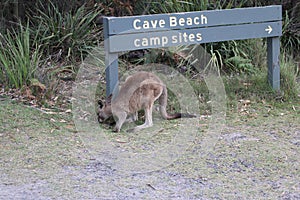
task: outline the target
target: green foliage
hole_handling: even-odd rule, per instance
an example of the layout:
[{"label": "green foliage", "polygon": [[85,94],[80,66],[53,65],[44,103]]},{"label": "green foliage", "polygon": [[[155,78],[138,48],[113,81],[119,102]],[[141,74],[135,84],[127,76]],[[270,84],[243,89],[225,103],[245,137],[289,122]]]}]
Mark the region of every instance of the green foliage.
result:
[{"label": "green foliage", "polygon": [[172,0],[160,1],[162,0],[152,1],[152,9],[151,11],[155,13],[167,13],[180,12],[184,12],[204,10],[208,9],[208,7],[209,5],[207,0],[201,1],[191,0],[193,1],[186,1]]},{"label": "green foliage", "polygon": [[281,59],[281,64],[280,68],[281,72],[281,89],[283,93],[283,96],[285,100],[294,99],[299,95],[300,91],[297,85],[297,74],[298,74],[300,69],[298,67],[292,59],[288,56],[283,56],[282,61]]},{"label": "green foliage", "polygon": [[151,10],[150,8],[151,13],[162,13],[183,12],[199,11],[203,10],[222,9],[227,9],[235,7],[241,7],[241,5],[243,5],[246,0],[243,0],[238,2],[235,0],[220,1],[204,0],[203,1],[195,0],[188,1],[184,0],[155,0],[151,2]]},{"label": "green foliage", "polygon": [[230,58],[225,61],[225,64],[231,71],[238,72],[252,73],[254,72],[254,68],[252,64],[250,59],[246,59],[242,57],[238,56],[235,56]]},{"label": "green foliage", "polygon": [[[41,55],[40,48],[35,41],[30,41],[31,33],[28,23],[26,27],[20,26],[19,30],[7,31],[5,35],[0,34],[0,70],[0,77],[4,84],[9,87],[16,88],[20,88],[23,86],[28,84],[30,80],[34,77],[34,73],[39,64],[39,62]],[[32,49],[32,43],[37,45],[33,45]]]},{"label": "green foliage", "polygon": [[258,100],[274,100],[277,96],[277,95],[272,89],[267,80],[267,72],[266,70],[262,70],[254,75],[241,74],[239,75],[224,76],[223,79],[226,91],[227,96],[230,103],[235,103],[241,99]]},{"label": "green foliage", "polygon": [[85,6],[81,6],[74,14],[70,11],[65,13],[59,11],[59,8],[50,2],[47,8],[39,9],[37,15],[33,17],[32,22],[33,26],[36,26],[36,30],[38,30],[38,37],[40,44],[41,44],[45,54],[55,54],[59,53],[62,58],[68,60],[75,60],[81,58],[82,54],[86,52],[88,47],[97,45],[98,42],[102,33],[97,27],[94,22],[97,16],[101,14],[102,9],[98,7],[94,7],[94,8],[90,10],[86,10]]},{"label": "green foliage", "polygon": [[[226,9],[245,6],[266,5],[266,1],[228,0],[223,1],[217,0],[191,1],[181,0],[121,1],[123,0],[105,1],[98,0],[83,5],[79,1],[70,3],[59,1],[42,1],[38,1],[24,2],[25,6],[36,5],[31,12],[27,14],[30,23],[25,27],[19,24],[25,23],[14,23],[7,32],[0,34],[0,84],[17,89],[29,84],[35,77],[44,84],[47,76],[55,77],[62,71],[70,70],[68,66],[75,66],[77,62],[83,60],[102,39],[102,27],[94,23],[101,14],[117,16],[197,11],[201,10]],[[274,97],[272,92],[266,80],[266,47],[264,39],[253,39],[249,40],[220,42],[202,45],[211,56],[210,64],[217,67],[217,73],[224,72],[234,78],[238,73],[239,81],[227,84],[232,84],[233,94],[243,91],[244,80],[249,81],[245,84],[250,86],[244,91],[252,94],[259,92]],[[184,72],[189,77],[195,77],[199,74],[193,65],[193,61],[188,51],[193,49],[184,45],[165,49],[152,49],[142,52],[135,63],[162,63],[177,67],[180,72]],[[289,11],[284,14],[283,33],[281,40],[283,54],[288,54],[297,57],[300,51],[300,42],[299,33],[296,16]],[[298,95],[296,80],[299,69],[295,65],[291,59],[283,58],[281,65],[281,82],[283,98],[287,99]],[[10,15],[6,9],[0,12],[0,16],[5,18]],[[41,58],[49,61],[50,65],[44,66],[40,64]],[[15,17],[6,18],[13,22],[23,19]],[[63,4],[71,9],[63,9],[59,3]],[[124,62],[128,68],[128,56]],[[10,1],[5,1],[0,5],[6,5]],[[38,73],[47,74],[44,76],[37,76]],[[77,71],[72,68],[72,75]],[[203,66],[205,72],[209,67]],[[104,60],[101,56],[100,62]],[[247,78],[240,76],[244,74]],[[0,25],[4,25],[2,20]],[[47,67],[47,73],[44,72]]]},{"label": "green foliage", "polygon": [[[296,29],[293,29],[294,23],[295,20],[296,22],[296,19],[290,18],[287,11],[286,12],[284,18],[283,24],[283,28],[282,32],[283,32],[281,39],[281,47],[283,50],[283,51],[288,53],[289,54],[296,54],[300,52],[300,31]],[[296,56],[298,55],[294,55],[292,56]],[[299,18],[298,20],[300,20]]]},{"label": "green foliage", "polygon": [[126,2],[123,0],[98,0],[105,11],[104,10],[105,15],[121,17],[119,16],[143,15],[148,13],[148,8],[149,10],[152,1],[148,1],[132,0],[127,0]]},{"label": "green foliage", "polygon": [[214,52],[217,52],[219,56],[218,59],[223,72],[230,73],[241,73],[254,74],[258,70],[266,65],[266,46],[262,39],[250,39],[248,40],[228,41],[215,43],[204,45],[206,46]]},{"label": "green foliage", "polygon": [[223,78],[226,90],[226,93],[230,100],[248,99],[253,100],[257,100],[278,101],[276,100],[285,101],[292,101],[297,100],[300,91],[299,84],[297,81],[297,75],[299,72],[299,70],[291,58],[283,56],[281,60],[280,66],[281,70],[280,78],[281,86],[280,92],[275,92],[271,87],[267,79],[267,68],[262,68],[257,71],[254,75],[249,75],[245,74],[226,76]]}]

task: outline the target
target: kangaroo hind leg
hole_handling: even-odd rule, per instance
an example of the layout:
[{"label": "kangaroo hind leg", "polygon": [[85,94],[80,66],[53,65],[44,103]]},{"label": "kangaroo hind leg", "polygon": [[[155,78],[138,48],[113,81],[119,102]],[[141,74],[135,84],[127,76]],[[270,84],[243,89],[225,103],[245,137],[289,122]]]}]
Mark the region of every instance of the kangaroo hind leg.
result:
[{"label": "kangaroo hind leg", "polygon": [[134,131],[138,131],[142,129],[149,128],[147,127],[151,127],[153,126],[152,113],[153,103],[155,102],[151,102],[150,105],[149,105],[144,109],[145,111],[145,120],[144,124],[138,126],[134,128]]}]

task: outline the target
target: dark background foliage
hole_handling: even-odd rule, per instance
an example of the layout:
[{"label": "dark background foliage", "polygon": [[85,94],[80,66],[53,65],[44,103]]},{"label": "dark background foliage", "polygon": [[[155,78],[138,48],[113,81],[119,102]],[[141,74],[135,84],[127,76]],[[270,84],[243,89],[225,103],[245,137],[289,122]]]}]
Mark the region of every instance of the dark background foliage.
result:
[{"label": "dark background foliage", "polygon": [[[26,86],[32,84],[32,79],[38,80],[38,83],[45,84],[49,91],[53,90],[55,79],[61,72],[70,74],[66,79],[73,79],[76,75],[76,66],[88,55],[90,50],[97,46],[103,41],[102,34],[102,16],[120,16],[141,15],[202,10],[225,9],[243,7],[264,6],[278,4],[283,5],[283,34],[281,38],[281,50],[284,59],[292,59],[292,70],[285,70],[290,73],[293,83],[300,70],[299,58],[300,52],[300,1],[296,0],[195,0],[188,1],[168,0],[151,0],[147,1],[137,0],[68,0],[64,1],[58,0],[0,0],[0,41],[1,47],[0,54],[5,55],[0,62],[0,85],[11,88],[22,88],[22,83]],[[203,44],[208,52],[214,54],[221,70],[227,74],[259,74],[265,65],[265,43],[261,40],[247,40],[243,41],[232,41],[209,44]],[[186,71],[192,71],[187,64],[178,59],[179,52],[169,52],[163,49],[152,49],[140,51],[130,52],[121,57],[128,65],[140,63],[158,62],[172,65]],[[15,54],[23,55],[25,51],[26,56],[20,56],[20,59],[15,59]],[[18,78],[20,83],[14,84]],[[34,55],[35,62],[31,62]],[[281,74],[284,81],[285,75]],[[20,49],[20,45],[25,47]],[[17,78],[13,76],[19,74]]]}]

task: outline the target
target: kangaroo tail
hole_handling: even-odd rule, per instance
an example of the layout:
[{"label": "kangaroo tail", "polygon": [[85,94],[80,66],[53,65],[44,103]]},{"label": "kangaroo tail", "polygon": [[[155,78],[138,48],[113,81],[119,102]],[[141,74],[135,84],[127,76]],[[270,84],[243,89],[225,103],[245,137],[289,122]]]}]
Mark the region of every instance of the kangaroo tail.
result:
[{"label": "kangaroo tail", "polygon": [[170,120],[180,118],[193,118],[197,116],[185,113],[180,113],[168,114],[166,110],[167,104],[167,99],[168,95],[167,94],[167,90],[166,86],[163,86],[163,90],[161,96],[159,98],[159,103],[160,107],[159,108],[161,114],[164,119]]}]

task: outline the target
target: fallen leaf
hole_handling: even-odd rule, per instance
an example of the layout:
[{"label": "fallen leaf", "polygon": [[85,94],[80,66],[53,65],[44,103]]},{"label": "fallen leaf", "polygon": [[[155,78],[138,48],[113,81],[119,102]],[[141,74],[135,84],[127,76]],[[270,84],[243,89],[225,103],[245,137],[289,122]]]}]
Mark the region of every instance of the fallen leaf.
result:
[{"label": "fallen leaf", "polygon": [[64,112],[66,113],[71,113],[72,111],[73,110],[69,109]]}]

